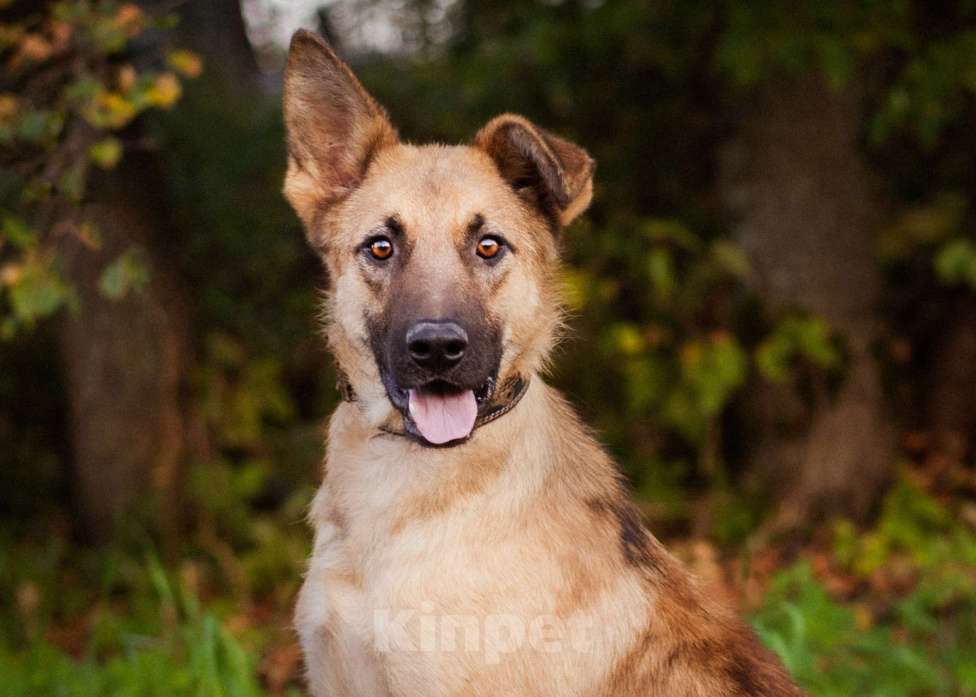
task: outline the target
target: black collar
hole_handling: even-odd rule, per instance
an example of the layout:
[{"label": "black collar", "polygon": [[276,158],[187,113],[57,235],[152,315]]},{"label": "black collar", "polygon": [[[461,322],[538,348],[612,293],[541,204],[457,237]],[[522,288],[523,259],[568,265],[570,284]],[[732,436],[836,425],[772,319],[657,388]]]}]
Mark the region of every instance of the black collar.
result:
[{"label": "black collar", "polygon": [[[478,428],[499,418],[512,411],[526,393],[529,385],[529,380],[517,374],[509,379],[496,391],[486,410],[476,419],[472,432]],[[343,401],[348,402],[356,402],[357,398],[354,390],[345,375],[339,370],[336,386]],[[380,429],[394,435],[410,437],[405,431],[393,429],[385,426]]]}]

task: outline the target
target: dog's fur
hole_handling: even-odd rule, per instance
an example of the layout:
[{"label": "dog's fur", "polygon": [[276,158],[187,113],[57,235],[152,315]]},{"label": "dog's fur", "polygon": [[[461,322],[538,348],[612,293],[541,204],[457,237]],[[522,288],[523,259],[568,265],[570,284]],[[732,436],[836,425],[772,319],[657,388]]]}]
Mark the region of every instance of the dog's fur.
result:
[{"label": "dog's fur", "polygon": [[[593,162],[583,150],[515,115],[501,115],[487,124],[468,146],[414,146],[401,143],[383,111],[319,37],[299,31],[290,48],[284,99],[289,155],[285,192],[328,269],[327,334],[329,343],[356,399],[337,408],[329,427],[325,480],[312,506],[315,548],[295,614],[313,692],[317,697],[462,695],[725,696],[799,696],[779,664],[732,613],[714,603],[640,522],[613,464],[563,399],[538,377],[560,324],[556,233],[587,208],[592,192]],[[398,324],[403,317],[460,317],[479,337],[470,348],[498,355],[469,370],[482,378],[492,372],[499,385],[515,374],[529,379],[524,397],[510,413],[475,430],[468,439],[437,449],[407,431],[408,418],[392,397]],[[394,240],[398,256],[388,265],[369,260],[362,244],[379,230]],[[474,239],[487,232],[505,238],[506,254],[489,265],[473,253]]]}]

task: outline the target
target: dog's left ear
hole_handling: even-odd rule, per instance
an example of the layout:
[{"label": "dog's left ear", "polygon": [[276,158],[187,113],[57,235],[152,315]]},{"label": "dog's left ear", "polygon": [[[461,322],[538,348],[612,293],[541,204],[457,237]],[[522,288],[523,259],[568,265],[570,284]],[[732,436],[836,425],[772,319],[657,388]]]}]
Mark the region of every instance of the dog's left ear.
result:
[{"label": "dog's left ear", "polygon": [[317,213],[345,197],[361,184],[371,162],[381,149],[397,143],[397,136],[384,111],[320,36],[300,29],[292,38],[284,80],[284,118],[287,134],[289,160],[284,189],[285,195],[305,224],[309,235],[314,237],[319,231],[313,229]]},{"label": "dog's left ear", "polygon": [[535,125],[523,117],[512,114],[504,114],[489,121],[475,136],[474,145],[484,150],[494,161],[500,173],[519,195],[537,207],[560,227],[568,225],[589,206],[592,196],[592,180],[595,163],[584,149]]}]

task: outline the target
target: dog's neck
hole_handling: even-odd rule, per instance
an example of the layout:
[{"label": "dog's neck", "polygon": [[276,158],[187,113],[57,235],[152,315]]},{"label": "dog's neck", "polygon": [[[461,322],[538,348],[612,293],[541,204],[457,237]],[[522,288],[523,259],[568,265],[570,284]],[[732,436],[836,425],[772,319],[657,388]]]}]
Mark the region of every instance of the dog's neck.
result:
[{"label": "dog's neck", "polygon": [[[473,431],[504,416],[514,409],[528,390],[530,379],[520,374],[515,374],[503,382],[485,404],[479,407],[479,415],[475,422]],[[337,380],[336,387],[343,402],[359,402],[356,392],[348,378],[342,370],[337,368]],[[390,421],[401,421],[391,411],[392,419],[386,419],[378,429],[386,433],[411,439],[417,440],[417,438],[408,433],[406,429]]]},{"label": "dog's neck", "polygon": [[325,488],[344,510],[344,515],[354,515],[381,525],[389,513],[402,518],[407,510],[428,511],[452,504],[457,497],[476,499],[491,506],[514,507],[541,487],[552,468],[555,453],[559,451],[555,440],[573,434],[557,433],[552,412],[563,404],[560,397],[537,376],[529,375],[523,398],[508,413],[476,430],[467,442],[451,448],[428,448],[404,437],[385,432],[375,426],[356,402],[345,402],[338,407],[330,422]]}]

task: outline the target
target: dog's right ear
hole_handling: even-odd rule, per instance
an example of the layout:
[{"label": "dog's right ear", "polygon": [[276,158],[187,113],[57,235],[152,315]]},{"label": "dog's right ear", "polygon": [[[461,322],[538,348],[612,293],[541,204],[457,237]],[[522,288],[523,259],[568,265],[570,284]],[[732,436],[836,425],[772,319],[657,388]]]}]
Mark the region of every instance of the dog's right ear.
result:
[{"label": "dog's right ear", "polygon": [[309,31],[298,30],[291,40],[284,82],[284,120],[286,128],[289,160],[283,192],[303,222],[314,245],[320,232],[316,228],[320,213],[352,192],[361,182],[371,161],[379,151],[397,142],[397,135],[382,109],[366,91],[345,63],[338,58],[321,37]]}]

